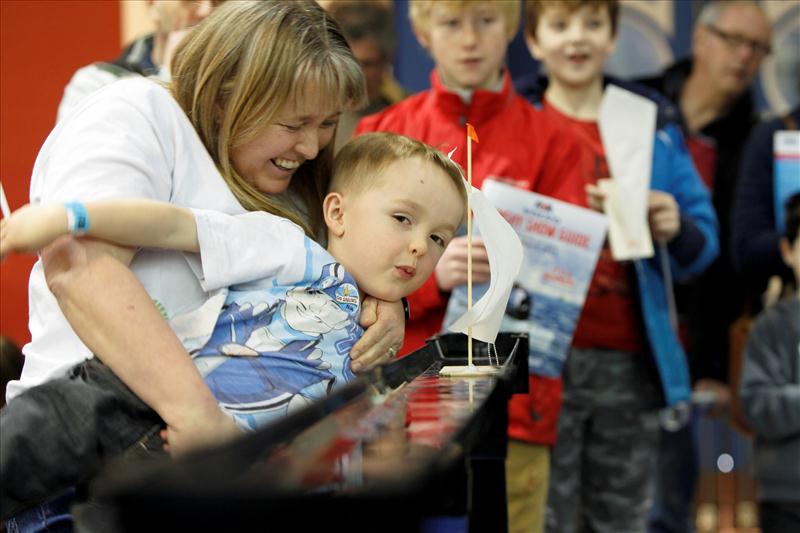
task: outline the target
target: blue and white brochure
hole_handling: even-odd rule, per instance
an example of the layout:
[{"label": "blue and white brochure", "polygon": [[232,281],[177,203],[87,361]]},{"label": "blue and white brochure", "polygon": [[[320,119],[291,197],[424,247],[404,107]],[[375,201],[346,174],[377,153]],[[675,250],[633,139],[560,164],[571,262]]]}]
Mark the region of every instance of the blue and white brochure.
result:
[{"label": "blue and white brochure", "polygon": [[800,191],[800,131],[790,130],[784,130],[775,132],[773,141],[774,153],[774,201],[775,227],[781,235],[785,232],[785,202],[795,193]]},{"label": "blue and white brochure", "polygon": [[[605,237],[608,225],[606,215],[542,195],[523,190],[494,180],[486,179],[482,191],[518,234],[523,246],[523,262],[502,321],[501,331],[524,332],[529,334],[529,373],[549,377],[560,376]],[[467,306],[467,286],[460,286],[452,291],[444,323],[449,324],[464,312]],[[473,299],[478,300],[486,289],[489,283],[473,286]]]}]

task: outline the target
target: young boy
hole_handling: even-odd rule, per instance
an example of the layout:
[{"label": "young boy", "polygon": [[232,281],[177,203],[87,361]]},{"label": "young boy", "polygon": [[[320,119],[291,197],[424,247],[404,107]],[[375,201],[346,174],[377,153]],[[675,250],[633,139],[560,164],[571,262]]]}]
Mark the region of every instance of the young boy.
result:
[{"label": "young boy", "polygon": [[794,298],[774,304],[765,310],[757,320],[749,336],[740,386],[742,406],[747,419],[756,433],[755,454],[756,476],[760,484],[759,524],[763,533],[774,533],[800,530],[800,466],[797,459],[800,455],[800,193],[792,196],[786,203],[786,224],[785,237],[781,239],[780,247],[784,261],[793,271],[798,290]]},{"label": "young boy", "polygon": [[[520,1],[426,1],[410,1],[410,17],[417,38],[434,59],[435,67],[431,75],[431,89],[415,95],[375,115],[363,118],[355,132],[390,131],[410,136],[447,151],[457,147],[453,157],[464,167],[466,163],[466,121],[474,126],[479,136],[479,144],[473,146],[473,182],[480,189],[484,179],[490,178],[567,201],[579,201],[584,195],[574,163],[579,153],[575,141],[549,118],[531,106],[515,93],[505,63],[507,47],[519,27]],[[528,395],[515,395],[509,406],[509,447],[507,465],[510,531],[532,531],[541,527],[549,469],[549,447],[554,444],[561,390],[560,380],[531,374]],[[406,323],[406,335],[401,354],[421,347],[427,338],[440,332],[450,290],[467,282],[466,237],[456,237],[447,249],[433,276],[409,298],[412,318]],[[473,281],[479,283],[488,280],[488,263],[482,242],[478,238],[473,245]]]},{"label": "young boy", "polygon": [[[254,264],[242,283],[213,295],[200,309],[170,321],[221,406],[243,427],[255,429],[351,380],[349,350],[363,332],[358,323],[361,293],[392,302],[412,292],[426,280],[465,216],[466,192],[458,166],[441,153],[418,141],[392,134],[376,133],[352,141],[336,156],[330,189],[322,205],[328,232],[327,251],[304,235],[303,229],[285,219],[259,211],[235,216],[143,200],[113,200],[81,204],[26,206],[1,223],[0,256],[14,250],[33,252],[71,230],[124,245],[167,248],[200,253],[204,280],[215,277],[214,270],[227,267],[215,258],[237,256]],[[50,381],[15,398],[1,415],[3,514],[13,514],[15,506],[49,496],[94,474],[101,459],[123,452],[144,437],[156,436],[164,423],[94,358],[72,370],[69,377]],[[60,443],[68,455],[61,466],[44,469],[37,442],[48,442],[47,450]],[[82,430],[69,431],[76,423]]]},{"label": "young boy", "polygon": [[[605,531],[644,531],[658,440],[657,408],[661,400],[660,387],[669,406],[688,399],[689,385],[683,350],[670,323],[663,275],[659,267],[660,257],[629,262],[614,262],[607,245],[601,253],[564,369],[564,401],[558,427],[558,440],[552,456],[552,481],[548,498],[547,531],[565,533],[579,530]],[[571,130],[583,148],[579,183],[586,184],[588,205],[599,210],[602,200],[595,183],[609,176],[597,123],[598,112],[604,90],[603,65],[615,44],[618,4],[616,0],[557,0],[526,3],[526,39],[533,56],[542,62],[549,76],[522,92],[553,118]],[[718,254],[716,221],[709,196],[693,166],[676,124],[667,123],[667,117],[676,116],[673,108],[657,95],[648,94],[659,106],[652,167],[648,217],[653,239],[667,244],[672,273],[679,280],[700,273]],[[655,362],[662,387],[651,370]]]}]

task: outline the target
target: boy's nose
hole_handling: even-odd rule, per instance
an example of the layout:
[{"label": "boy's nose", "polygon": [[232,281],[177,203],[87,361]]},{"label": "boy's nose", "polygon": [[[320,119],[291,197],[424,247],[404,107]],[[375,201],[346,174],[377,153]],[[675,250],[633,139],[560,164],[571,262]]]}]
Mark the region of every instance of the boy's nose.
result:
[{"label": "boy's nose", "polygon": [[475,23],[471,22],[467,22],[462,25],[462,46],[473,46],[477,43],[479,31]]},{"label": "boy's nose", "polygon": [[581,24],[573,24],[569,26],[568,34],[570,41],[579,41],[583,39],[585,35],[584,29]]},{"label": "boy's nose", "polygon": [[427,251],[427,238],[420,237],[416,237],[411,240],[410,246],[410,250],[413,256],[418,257],[425,255]]}]

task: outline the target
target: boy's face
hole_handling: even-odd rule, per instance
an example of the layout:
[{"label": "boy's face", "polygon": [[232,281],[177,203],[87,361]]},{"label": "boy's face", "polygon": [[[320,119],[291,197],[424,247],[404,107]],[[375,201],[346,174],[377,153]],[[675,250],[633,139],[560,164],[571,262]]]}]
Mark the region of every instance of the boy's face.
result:
[{"label": "boy's face", "polygon": [[614,38],[608,10],[588,5],[572,11],[560,6],[545,8],[540,17],[535,37],[527,36],[526,39],[533,56],[545,64],[550,79],[571,87],[584,87],[601,76],[606,58],[610,55],[614,47]]},{"label": "boy's face", "polygon": [[325,219],[329,229],[329,251],[354,277],[360,290],[374,297],[388,301],[396,301],[418,289],[431,275],[437,262],[460,224],[464,215],[465,207],[455,185],[442,169],[419,158],[395,161],[374,178],[377,183],[364,191],[327,194],[324,205]]},{"label": "boy's face", "polygon": [[508,44],[506,22],[500,10],[489,2],[476,2],[461,9],[456,9],[443,3],[434,5],[431,11],[430,30],[428,35],[417,34],[419,41],[430,53],[435,63],[439,76],[445,85],[454,89],[470,90],[491,88],[499,79]]}]

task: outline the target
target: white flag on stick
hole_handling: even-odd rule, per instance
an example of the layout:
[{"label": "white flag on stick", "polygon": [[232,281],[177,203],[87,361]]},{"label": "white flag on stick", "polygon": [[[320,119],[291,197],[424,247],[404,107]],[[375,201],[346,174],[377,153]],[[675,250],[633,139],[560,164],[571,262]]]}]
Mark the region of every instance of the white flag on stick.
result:
[{"label": "white flag on stick", "polygon": [[486,292],[469,310],[447,327],[451,331],[467,334],[471,326],[473,338],[493,344],[499,331],[513,284],[522,264],[523,254],[522,245],[517,234],[511,226],[501,215],[481,191],[473,187],[470,192],[471,207],[488,255],[491,277],[489,286]]}]

